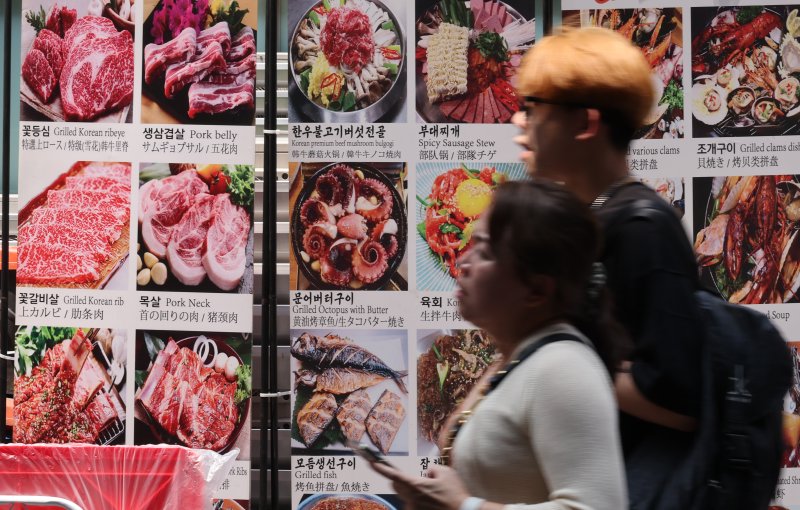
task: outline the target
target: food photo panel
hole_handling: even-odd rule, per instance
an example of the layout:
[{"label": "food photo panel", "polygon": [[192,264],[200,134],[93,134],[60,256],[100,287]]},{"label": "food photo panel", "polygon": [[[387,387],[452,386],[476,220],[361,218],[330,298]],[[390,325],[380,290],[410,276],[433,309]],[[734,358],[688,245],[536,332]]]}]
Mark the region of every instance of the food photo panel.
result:
[{"label": "food photo panel", "polygon": [[23,18],[21,25],[21,77],[20,81],[21,121],[92,122],[130,123],[132,119],[131,107],[134,85],[135,8],[131,7],[129,0],[104,2],[89,0],[22,0]]},{"label": "food photo panel", "polygon": [[485,331],[476,329],[468,330],[421,330],[417,330],[417,423],[418,427],[417,448],[417,456],[440,456],[438,441],[445,424],[487,369],[496,360],[497,354]]},{"label": "food photo panel", "polygon": [[791,351],[793,366],[793,374],[792,383],[784,400],[783,419],[783,429],[784,449],[782,463],[782,468],[796,468],[800,467],[800,350],[800,342],[789,342],[788,345]]},{"label": "food photo panel", "polygon": [[211,450],[223,453],[235,448],[240,450],[239,460],[250,459],[250,418],[252,383],[252,338],[250,334],[234,333],[204,333],[180,331],[150,331],[138,330],[136,334],[134,421],[134,441],[136,445],[164,443]]},{"label": "food photo panel", "polygon": [[297,509],[300,510],[400,510],[404,508],[403,502],[397,495],[391,494],[366,494],[343,493],[339,494],[333,493],[319,493],[317,494],[304,494]]},{"label": "food photo panel", "polygon": [[142,83],[142,123],[173,124],[253,125],[255,120],[256,52],[257,0],[239,0],[232,2],[201,0],[193,2],[178,0],[144,0]]},{"label": "food photo panel", "polygon": [[652,82],[656,92],[656,102],[643,127],[634,134],[635,139],[668,139],[684,137],[684,98],[683,75],[684,58],[683,39],[683,11],[681,7],[669,8],[611,9],[590,9],[577,11],[563,11],[563,24],[567,26],[588,27],[601,27],[613,30],[631,41],[642,50],[652,72]]},{"label": "food photo panel", "polygon": [[797,303],[800,284],[800,246],[797,235],[800,218],[800,175],[766,175],[762,176],[739,176],[695,178],[693,183],[694,201],[694,247],[702,272],[702,279],[706,286],[716,290],[721,297],[733,303],[754,304]]},{"label": "food photo panel", "polygon": [[407,167],[405,163],[290,163],[290,234],[292,246],[290,257],[290,288],[294,290],[408,290],[408,271],[406,257],[407,233]]},{"label": "food photo panel", "polygon": [[406,330],[291,330],[291,369],[294,375],[292,398],[292,451],[294,455],[314,454],[352,455],[352,451],[345,445],[347,441],[367,444],[386,455],[409,455],[409,417],[408,339]]},{"label": "food photo panel", "polygon": [[404,31],[407,3],[403,0],[291,0],[288,8],[289,30],[289,122],[361,123],[384,122],[404,122],[406,118],[406,85],[407,51]]},{"label": "food photo panel", "polygon": [[161,163],[143,163],[139,175],[138,234],[136,263],[137,267],[136,290],[151,290],[189,292],[227,292],[243,294],[253,294],[253,267],[254,233],[253,229],[254,179],[254,167],[250,165]]},{"label": "food photo panel", "polygon": [[692,8],[691,52],[693,133],[695,137],[774,136],[800,134],[800,80],[800,23],[796,5],[787,5],[708,7]]},{"label": "food photo panel", "polygon": [[95,162],[81,161],[68,166],[55,166],[36,168],[37,179],[23,179],[20,185],[20,208],[18,216],[18,267],[16,273],[17,285],[21,287],[41,287],[91,290],[96,289],[125,290],[130,286],[127,280],[130,238],[131,164],[116,162]]},{"label": "food photo panel", "polygon": [[13,433],[13,441],[20,443],[79,443],[105,445],[125,444],[126,407],[124,397],[129,379],[127,371],[127,330],[121,329],[20,326],[15,334]]},{"label": "food photo panel", "polygon": [[423,291],[451,291],[455,289],[455,278],[459,272],[455,262],[471,245],[471,238],[474,225],[490,204],[493,192],[497,185],[507,180],[517,180],[527,178],[524,163],[417,163],[416,194],[415,208],[416,212],[416,251],[417,289]]},{"label": "food photo panel", "polygon": [[513,84],[513,80],[525,52],[533,45],[536,33],[533,2],[517,0],[471,0],[467,2],[452,0],[417,0],[415,13],[416,109],[418,121],[429,123],[508,123],[514,113],[520,109]]}]

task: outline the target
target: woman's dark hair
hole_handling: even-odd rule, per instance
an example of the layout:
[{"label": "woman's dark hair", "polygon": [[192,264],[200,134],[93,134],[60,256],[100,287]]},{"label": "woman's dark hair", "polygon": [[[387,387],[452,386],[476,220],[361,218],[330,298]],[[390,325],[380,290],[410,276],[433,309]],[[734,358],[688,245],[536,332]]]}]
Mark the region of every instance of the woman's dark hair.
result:
[{"label": "woman's dark hair", "polygon": [[561,317],[574,325],[593,342],[597,351],[610,373],[615,373],[619,361],[627,354],[628,338],[624,330],[612,317],[609,291],[597,281],[597,259],[600,253],[601,235],[590,209],[571,193],[561,186],[547,181],[512,181],[500,185],[495,192],[488,220],[489,237],[492,250],[502,260],[508,261],[523,280],[529,281],[535,275],[551,276],[555,281],[556,308],[562,311]]}]

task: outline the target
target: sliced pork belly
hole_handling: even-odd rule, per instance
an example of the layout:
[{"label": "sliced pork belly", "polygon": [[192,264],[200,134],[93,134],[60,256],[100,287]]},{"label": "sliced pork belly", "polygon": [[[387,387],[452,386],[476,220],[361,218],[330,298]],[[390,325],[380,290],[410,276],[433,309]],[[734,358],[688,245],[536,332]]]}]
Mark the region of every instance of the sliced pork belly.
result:
[{"label": "sliced pork belly", "polygon": [[208,274],[210,280],[222,290],[229,291],[237,287],[244,273],[246,258],[246,250],[250,229],[250,219],[248,214],[242,207],[233,205],[228,194],[221,194],[216,197],[212,214],[213,222],[209,229],[206,244],[206,251],[202,259],[203,266]]},{"label": "sliced pork belly", "polygon": [[207,275],[202,263],[202,253],[206,242],[206,238],[212,219],[212,212],[215,199],[212,195],[202,193],[196,197],[193,205],[186,211],[181,219],[174,228],[168,245],[166,255],[173,275],[181,282],[186,285],[199,285]]},{"label": "sliced pork belly", "polygon": [[176,63],[167,67],[164,88],[164,93],[167,98],[173,98],[177,93],[186,88],[189,84],[201,81],[213,72],[225,69],[228,66],[223,53],[223,47],[216,41],[211,41],[207,47],[203,49],[201,54],[198,44],[198,52],[193,59],[187,62]]},{"label": "sliced pork belly", "polygon": [[165,257],[172,230],[180,221],[184,214],[192,205],[196,196],[201,193],[208,192],[208,186],[193,172],[183,172],[179,174],[162,179],[156,189],[148,193],[149,203],[140,206],[144,211],[144,216],[142,220],[142,237],[149,251],[159,258]]},{"label": "sliced pork belly", "polygon": [[144,55],[145,65],[144,74],[146,83],[150,84],[157,78],[164,74],[168,66],[177,63],[186,62],[194,57],[197,48],[196,45],[197,35],[195,29],[191,27],[187,27],[177,37],[170,41],[161,45],[149,44],[144,48]]}]

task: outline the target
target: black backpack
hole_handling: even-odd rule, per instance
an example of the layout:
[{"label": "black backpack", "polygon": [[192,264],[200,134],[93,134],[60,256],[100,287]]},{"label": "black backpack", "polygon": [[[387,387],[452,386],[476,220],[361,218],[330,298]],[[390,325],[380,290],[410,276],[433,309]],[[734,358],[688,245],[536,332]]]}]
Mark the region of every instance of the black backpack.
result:
[{"label": "black backpack", "polygon": [[[783,337],[764,314],[743,306],[729,303],[708,291],[698,288],[693,295],[704,321],[702,396],[702,404],[695,444],[688,459],[672,479],[669,490],[663,497],[679,503],[670,507],[691,510],[766,510],[773,498],[780,471],[783,452],[782,425],[783,400],[793,380],[793,365],[790,351]],[[625,217],[651,219],[670,213],[647,200],[639,199],[626,208]],[[677,228],[685,235],[678,221],[669,221]]]}]

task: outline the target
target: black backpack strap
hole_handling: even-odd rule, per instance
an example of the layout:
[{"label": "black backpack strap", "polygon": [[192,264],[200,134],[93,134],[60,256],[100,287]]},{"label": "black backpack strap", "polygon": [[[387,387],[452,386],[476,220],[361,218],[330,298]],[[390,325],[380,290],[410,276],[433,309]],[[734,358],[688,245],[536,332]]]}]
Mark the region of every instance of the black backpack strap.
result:
[{"label": "black backpack strap", "polygon": [[[679,239],[684,239],[688,242],[680,243],[684,248],[687,260],[696,260],[696,255],[693,250],[691,242],[686,233],[681,225],[680,220],[677,216],[669,217],[671,213],[654,204],[651,200],[645,199],[636,199],[624,207],[624,211],[620,213],[613,223],[612,227],[621,223],[625,220],[639,218],[651,221],[657,221],[660,219],[666,219],[665,224],[671,229],[673,234]],[[697,289],[702,289],[699,279],[699,271],[695,279]]]},{"label": "black backpack strap", "polygon": [[490,379],[486,394],[494,390],[500,384],[502,380],[526,359],[543,347],[549,344],[560,341],[575,341],[584,343],[578,336],[568,333],[554,333],[543,338],[529,345],[522,350],[515,359],[510,361],[503,369],[499,371]]}]

